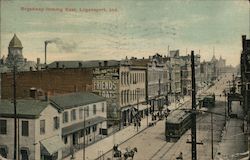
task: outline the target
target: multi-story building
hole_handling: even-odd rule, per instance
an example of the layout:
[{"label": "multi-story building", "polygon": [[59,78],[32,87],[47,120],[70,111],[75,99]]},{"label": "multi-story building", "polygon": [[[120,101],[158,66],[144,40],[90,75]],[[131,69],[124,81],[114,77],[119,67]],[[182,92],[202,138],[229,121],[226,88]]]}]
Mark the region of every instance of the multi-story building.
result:
[{"label": "multi-story building", "polygon": [[[47,93],[50,95],[67,93],[83,91],[91,91],[92,87],[92,68],[85,68],[77,67],[79,68],[57,69],[52,69],[46,70],[34,71],[16,72],[16,79],[17,89],[16,93],[18,98],[26,98],[30,96],[30,88],[36,88],[40,92],[37,94]],[[1,95],[2,99],[8,99],[12,98],[13,94],[12,90],[13,82],[13,73],[1,73],[1,84],[2,88],[1,91]]]},{"label": "multi-story building", "polygon": [[168,99],[169,81],[169,73],[167,63],[165,63],[162,56],[158,54],[154,54],[156,55],[151,56],[147,59],[143,58],[143,59],[132,58],[131,61],[133,65],[138,66],[142,66],[147,67],[146,86],[146,96],[147,102],[150,106],[150,112],[153,112],[162,109],[164,105],[168,103]]},{"label": "multi-story building", "polygon": [[[191,63],[191,56],[189,55],[185,56],[180,56],[181,66],[181,91],[182,95],[191,95],[192,93],[192,80]],[[200,55],[196,55],[194,56],[195,70],[195,77],[197,91],[200,87],[201,89],[201,85],[200,68]]]},{"label": "multi-story building", "polygon": [[[61,132],[58,126],[60,124],[56,121],[60,118],[57,108],[50,104],[46,101],[34,100],[18,100],[17,103],[17,110],[18,120],[16,124],[20,124],[17,131],[17,145],[19,149],[16,156],[26,160],[31,159],[37,160],[40,159],[46,159],[50,158],[55,159],[62,159],[62,149],[64,145],[61,139]],[[10,159],[14,159],[14,135],[15,131],[14,110],[13,103],[8,100],[2,100],[0,103],[0,153],[3,157]]]},{"label": "multi-story building", "polygon": [[242,38],[242,45],[241,60],[240,65],[241,63],[241,93],[243,97],[243,107],[246,118],[247,119],[248,127],[247,134],[248,132],[248,151],[250,151],[250,136],[249,132],[250,124],[250,97],[249,99],[250,95],[250,39],[246,39],[246,35],[243,35]]},{"label": "multi-story building", "polygon": [[[90,93],[83,92],[81,93],[74,93],[63,95],[48,97],[43,100],[34,99],[26,100],[17,100],[17,116],[18,120],[16,124],[19,128],[17,132],[17,144],[19,151],[17,155],[26,160],[31,159],[39,160],[40,159],[60,159],[70,153],[72,147],[79,148],[83,147],[84,140],[83,139],[85,136],[85,145],[93,143],[107,133],[106,116],[106,98]],[[4,157],[13,159],[14,154],[14,125],[15,127],[14,118],[14,113],[13,104],[8,100],[2,100],[0,103],[0,154]]]},{"label": "multi-story building", "polygon": [[129,124],[133,122],[135,108],[141,111],[142,117],[145,113],[146,105],[142,104],[145,100],[146,95],[145,86],[146,77],[145,79],[146,71],[146,67],[132,66],[127,58],[126,60],[118,61],[115,63],[108,65],[110,61],[106,61],[106,65],[95,68],[93,72],[93,92],[97,93],[107,98],[109,111],[108,114],[109,122],[109,126],[113,125],[118,119],[120,122],[120,126],[124,126]]},{"label": "multi-story building", "polygon": [[179,99],[181,94],[181,63],[179,54],[179,50],[172,50],[174,51],[170,51],[170,53],[169,57],[164,58],[164,59],[168,65],[169,69],[169,78],[170,84],[169,88],[170,98],[171,96],[170,100],[171,102],[175,101]]}]

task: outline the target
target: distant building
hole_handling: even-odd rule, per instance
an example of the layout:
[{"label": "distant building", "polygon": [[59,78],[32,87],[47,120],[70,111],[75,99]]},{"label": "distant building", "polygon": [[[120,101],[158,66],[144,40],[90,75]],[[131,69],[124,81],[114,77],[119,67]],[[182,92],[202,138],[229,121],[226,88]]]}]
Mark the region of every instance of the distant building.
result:
[{"label": "distant building", "polygon": [[9,72],[11,71],[14,64],[14,62],[17,67],[17,71],[22,71],[37,70],[39,67],[39,57],[37,63],[32,61],[28,61],[26,60],[28,59],[24,58],[22,50],[23,48],[22,44],[18,37],[17,37],[15,33],[9,44],[8,49],[8,54],[6,59],[4,56],[0,59],[0,73]]},{"label": "distant building", "polygon": [[170,80],[169,92],[171,96],[174,97],[174,101],[172,97],[171,99],[169,100],[172,101],[172,102],[179,99],[181,95],[181,61],[179,53],[179,50],[172,50],[174,51],[170,51],[170,56],[165,58],[164,59],[167,64],[168,64],[169,70],[169,82]]},{"label": "distant building", "polygon": [[[61,159],[71,153],[72,147],[79,148],[80,145],[83,145],[83,139],[85,136],[85,144],[88,145],[102,138],[102,135],[107,135],[106,112],[106,99],[92,93],[80,92],[82,93],[75,93],[50,97],[46,100],[31,99],[27,100],[17,100],[17,112],[19,124],[18,136],[17,136],[19,144],[20,154],[21,159]],[[0,153],[4,158],[13,159],[14,133],[14,120],[13,103],[8,100],[2,100],[0,103]]]},{"label": "distant building", "polygon": [[[190,95],[191,97],[192,91],[192,80],[191,63],[191,55],[187,54],[189,55],[184,56],[180,56],[181,75],[181,94],[184,95]],[[201,81],[200,64],[200,55],[196,54],[195,56],[194,54],[195,72],[196,90],[199,90],[202,86]]]}]

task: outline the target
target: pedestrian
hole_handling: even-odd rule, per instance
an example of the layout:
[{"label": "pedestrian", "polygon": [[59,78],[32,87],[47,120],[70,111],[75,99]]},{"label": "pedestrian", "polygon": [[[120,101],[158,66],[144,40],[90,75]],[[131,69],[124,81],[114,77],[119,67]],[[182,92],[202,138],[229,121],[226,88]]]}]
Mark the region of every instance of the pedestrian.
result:
[{"label": "pedestrian", "polygon": [[138,123],[140,129],[141,125],[141,122],[140,121]]},{"label": "pedestrian", "polygon": [[178,160],[183,160],[183,156],[181,151],[178,157],[175,158]]}]

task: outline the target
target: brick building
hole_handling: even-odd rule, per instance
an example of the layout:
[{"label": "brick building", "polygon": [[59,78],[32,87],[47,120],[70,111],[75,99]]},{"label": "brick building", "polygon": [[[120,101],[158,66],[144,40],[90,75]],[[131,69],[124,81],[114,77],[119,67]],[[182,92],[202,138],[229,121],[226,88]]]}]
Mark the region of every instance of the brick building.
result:
[{"label": "brick building", "polygon": [[[30,97],[30,88],[35,89],[39,92],[37,96],[41,96],[47,93],[50,95],[80,91],[91,91],[92,85],[92,68],[66,68],[64,69],[52,69],[37,71],[17,72],[16,77],[16,82],[17,86],[16,88],[17,98],[25,98]],[[13,73],[1,73],[1,87],[2,85],[1,95],[2,99],[11,99],[13,95],[13,91],[12,87],[13,81]]]}]

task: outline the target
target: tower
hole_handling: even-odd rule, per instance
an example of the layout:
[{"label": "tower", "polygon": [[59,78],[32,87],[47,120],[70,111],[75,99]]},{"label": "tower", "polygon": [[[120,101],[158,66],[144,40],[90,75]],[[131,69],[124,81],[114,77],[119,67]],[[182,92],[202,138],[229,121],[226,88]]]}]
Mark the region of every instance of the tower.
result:
[{"label": "tower", "polygon": [[19,65],[24,63],[24,59],[22,53],[23,46],[22,46],[21,42],[16,35],[15,33],[12,39],[9,44],[8,51],[8,55],[6,60],[6,64],[9,66],[13,65],[15,61],[16,65]]}]

